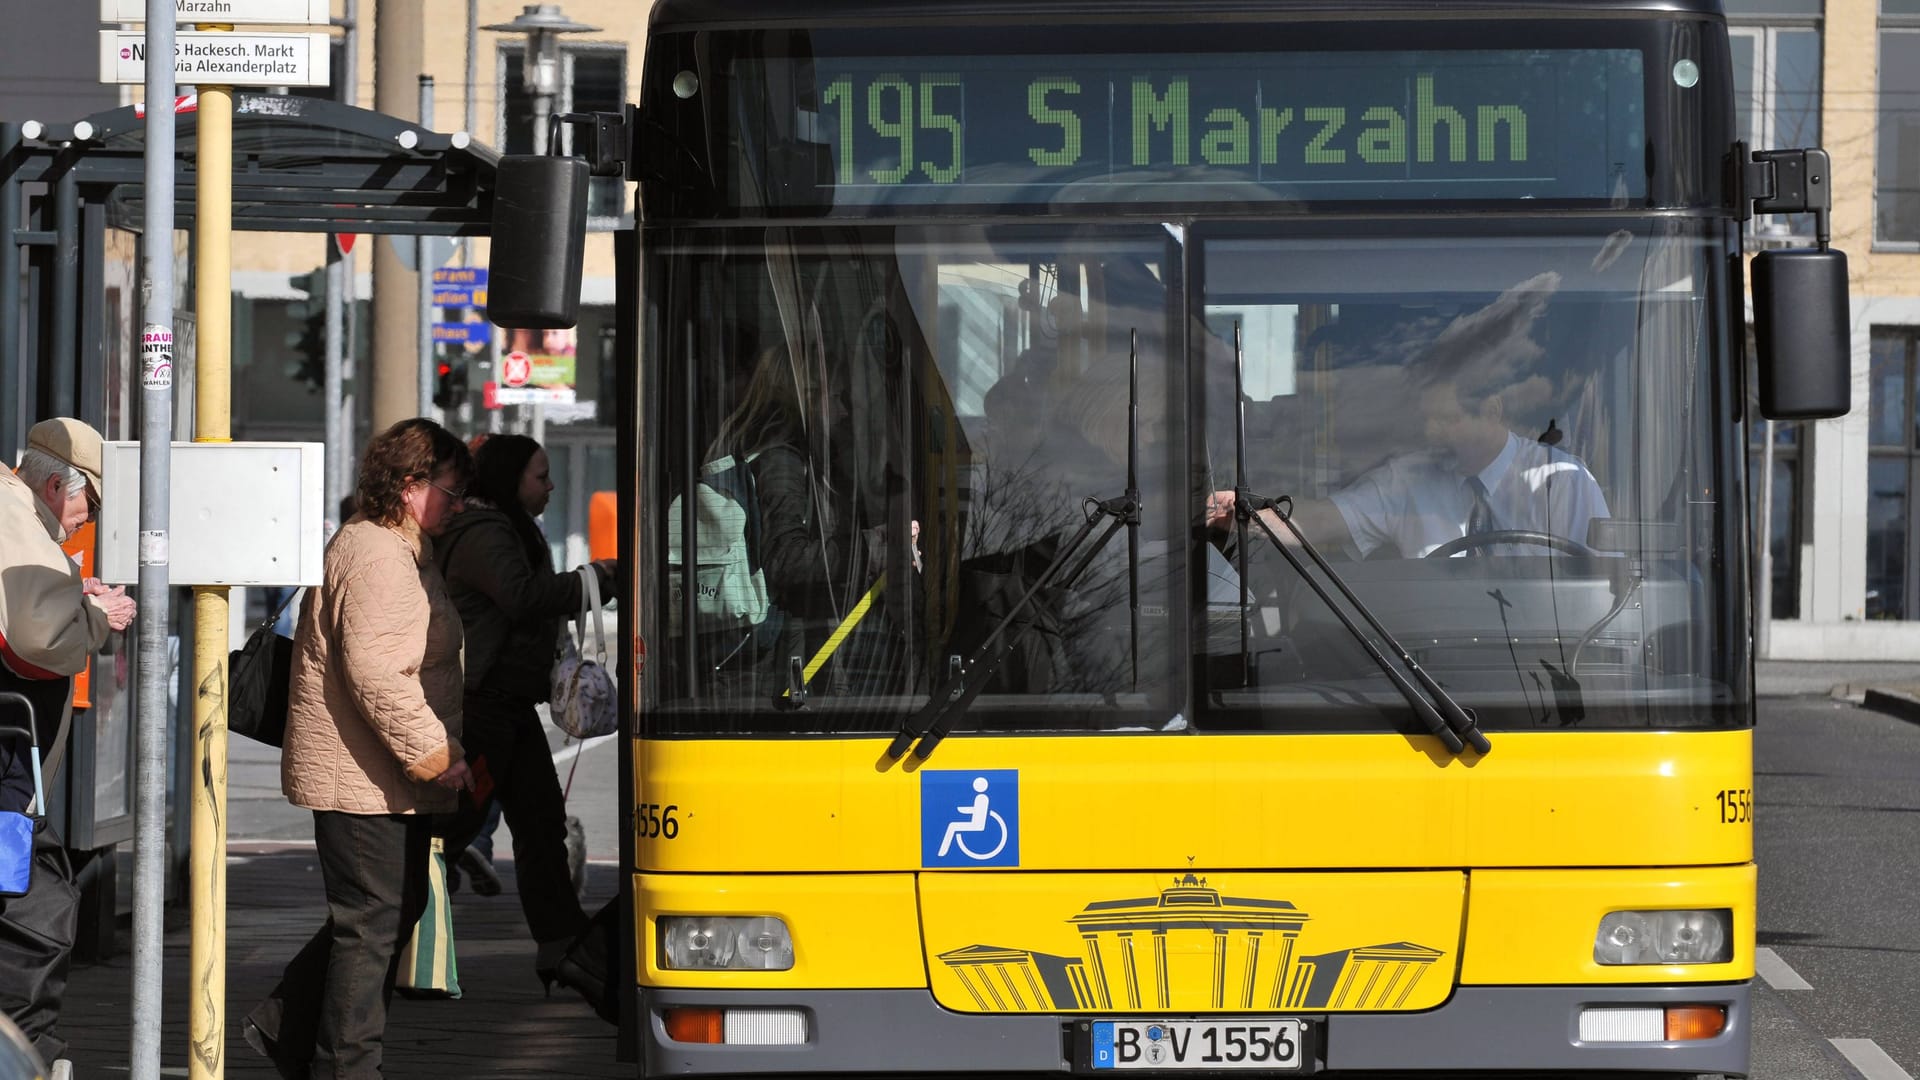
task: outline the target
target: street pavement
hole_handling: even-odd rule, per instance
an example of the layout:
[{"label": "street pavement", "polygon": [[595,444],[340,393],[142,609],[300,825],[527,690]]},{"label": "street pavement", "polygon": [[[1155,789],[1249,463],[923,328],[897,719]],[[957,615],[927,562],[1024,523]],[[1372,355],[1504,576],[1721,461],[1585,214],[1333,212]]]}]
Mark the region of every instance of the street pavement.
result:
[{"label": "street pavement", "polygon": [[[1781,965],[1754,988],[1755,1080],[1899,1080],[1920,1070],[1920,845],[1920,724],[1856,705],[1874,686],[1920,688],[1920,664],[1763,664],[1757,677],[1762,700],[1756,737],[1756,855],[1761,865],[1758,940]],[[505,890],[489,899],[464,890],[453,898],[461,1000],[395,1000],[388,1033],[388,1075],[398,1078],[546,1076],[633,1077],[638,1067],[614,1062],[614,1032],[564,989],[547,996],[533,975],[533,953],[513,887],[510,829],[503,825],[495,848]],[[239,1019],[271,988],[284,964],[325,918],[309,814],[288,805],[279,791],[278,750],[236,738],[231,745],[226,1072],[236,1078],[274,1075],[241,1038]],[[117,957],[73,971],[63,1025],[79,1080],[127,1074],[132,957],[124,923]],[[549,742],[564,784],[576,761],[569,808],[583,819],[589,853],[588,909],[612,896],[617,884],[617,750],[612,738],[574,746],[549,726]],[[186,910],[176,905],[167,912],[162,1075],[186,1076],[189,927]],[[1864,1046],[1881,1051],[1899,1072],[1878,1071],[1848,1059]]]},{"label": "street pavement", "polygon": [[[581,999],[559,986],[548,997],[534,974],[534,948],[519,907],[513,872],[510,828],[503,824],[495,842],[503,892],[489,899],[463,889],[453,897],[456,956],[463,995],[459,1000],[394,998],[387,1036],[387,1076],[402,1080],[448,1077],[635,1077],[637,1066],[615,1062],[615,1034]],[[287,803],[279,787],[279,750],[237,736],[230,742],[226,1071],[231,1078],[272,1078],[277,1073],[243,1041],[240,1019],[271,990],[285,964],[325,919],[324,895],[312,844],[312,815]],[[133,956],[129,931],[123,919],[117,956],[102,963],[75,967],[61,1024],[77,1080],[128,1075]],[[612,738],[591,741],[583,750],[547,726],[563,785],[578,758],[568,808],[583,819],[589,858],[586,905],[590,913],[617,892],[617,749]],[[166,919],[162,1052],[163,1076],[187,1076],[190,920],[184,906],[172,905]]]},{"label": "street pavement", "polygon": [[[455,896],[454,917],[458,974],[463,995],[459,1000],[394,998],[386,1036],[386,1076],[401,1080],[453,1077],[634,1077],[638,1069],[615,1062],[615,1033],[581,999],[559,986],[547,997],[533,971],[534,956],[514,890],[511,862],[501,872],[506,889],[498,897]],[[236,843],[229,858],[226,1077],[269,1080],[278,1074],[242,1038],[240,1019],[273,988],[286,962],[325,920],[319,869],[312,848]],[[120,956],[73,971],[61,1024],[77,1080],[128,1075],[133,957],[123,929]],[[187,1076],[190,926],[184,910],[168,910],[163,967],[162,1076]],[[596,905],[615,892],[614,868],[600,865],[589,872],[588,903]]]},{"label": "street pavement", "polygon": [[[1802,697],[1762,701],[1755,739],[1755,838],[1759,877],[1758,944],[1765,952],[1756,991],[1755,1077],[1764,1080],[1839,1080],[1862,1074],[1873,1080],[1920,1076],[1920,882],[1920,724],[1832,699]],[[1871,1046],[1886,1057],[1879,1072],[1870,1067]]]}]

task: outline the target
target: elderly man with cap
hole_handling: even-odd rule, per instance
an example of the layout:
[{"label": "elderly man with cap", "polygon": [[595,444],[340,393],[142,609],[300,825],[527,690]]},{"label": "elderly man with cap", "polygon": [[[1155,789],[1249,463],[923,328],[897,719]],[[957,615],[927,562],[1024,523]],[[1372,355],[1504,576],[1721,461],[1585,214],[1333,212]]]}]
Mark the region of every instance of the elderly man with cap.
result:
[{"label": "elderly man with cap", "polygon": [[[102,438],[92,427],[72,418],[55,418],[34,425],[17,471],[0,470],[0,690],[21,692],[34,703],[39,746],[49,775],[57,768],[64,749],[72,676],[83,669],[113,631],[125,629],[135,616],[135,603],[124,591],[85,578],[59,545],[96,514],[101,486]],[[0,901],[0,921],[8,947],[0,950],[0,1008],[16,1021],[46,1060],[58,1059],[66,1044],[54,1033],[75,927],[78,893],[57,838],[45,833],[35,837],[33,885],[25,896]],[[0,740],[0,810],[25,811],[32,798],[31,765],[19,740]]]},{"label": "elderly man with cap", "polygon": [[64,715],[71,679],[105,643],[110,631],[125,629],[135,616],[135,604],[122,587],[109,589],[92,579],[85,579],[59,545],[97,513],[101,482],[102,438],[91,426],[71,418],[54,418],[34,425],[16,472],[0,471],[0,664],[0,688],[23,692],[36,702],[43,756],[58,750],[54,729]]}]

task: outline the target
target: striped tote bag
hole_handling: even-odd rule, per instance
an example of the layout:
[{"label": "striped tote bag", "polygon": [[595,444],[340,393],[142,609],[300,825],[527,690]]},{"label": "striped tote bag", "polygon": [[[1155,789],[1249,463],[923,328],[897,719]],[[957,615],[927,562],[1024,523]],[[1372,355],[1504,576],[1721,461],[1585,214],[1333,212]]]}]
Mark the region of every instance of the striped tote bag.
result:
[{"label": "striped tote bag", "polygon": [[423,998],[459,998],[461,994],[457,972],[450,900],[447,888],[444,846],[440,837],[431,840],[431,852],[428,866],[429,888],[427,905],[401,957],[395,988],[405,996]]}]

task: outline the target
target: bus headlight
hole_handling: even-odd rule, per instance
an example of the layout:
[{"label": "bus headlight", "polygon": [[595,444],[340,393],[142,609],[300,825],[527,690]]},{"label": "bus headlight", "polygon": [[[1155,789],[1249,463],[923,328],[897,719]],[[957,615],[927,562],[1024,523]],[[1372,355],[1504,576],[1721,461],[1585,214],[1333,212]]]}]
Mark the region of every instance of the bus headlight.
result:
[{"label": "bus headlight", "polygon": [[1724,963],[1731,959],[1731,910],[1719,909],[1612,911],[1600,920],[1594,947],[1594,962],[1603,965],[1640,965]]},{"label": "bus headlight", "polygon": [[669,969],[744,970],[790,970],[794,957],[791,937],[783,921],[770,917],[711,916],[707,917],[669,916],[659,920],[658,929],[664,966]]}]

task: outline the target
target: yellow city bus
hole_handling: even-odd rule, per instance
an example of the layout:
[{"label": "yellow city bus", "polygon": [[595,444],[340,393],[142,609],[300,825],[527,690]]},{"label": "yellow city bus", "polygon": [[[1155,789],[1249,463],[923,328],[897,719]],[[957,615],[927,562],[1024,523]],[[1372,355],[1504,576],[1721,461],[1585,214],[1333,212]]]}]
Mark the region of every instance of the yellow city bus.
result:
[{"label": "yellow city bus", "polygon": [[[1729,39],[1715,0],[1190,0],[662,0],[654,7],[639,105],[594,123],[593,159],[638,181],[638,228],[620,236],[625,372],[620,542],[629,581],[623,663],[632,829],[623,897],[625,1035],[645,1075],[1180,1072],[1745,1074],[1755,906],[1746,426],[1756,416],[1836,416],[1846,405],[1845,258],[1826,247],[1824,154],[1751,151],[1736,141]],[[1742,258],[1743,223],[1756,213],[1809,213],[1818,245]],[[1751,272],[1759,358],[1748,374],[1744,304]]]}]

